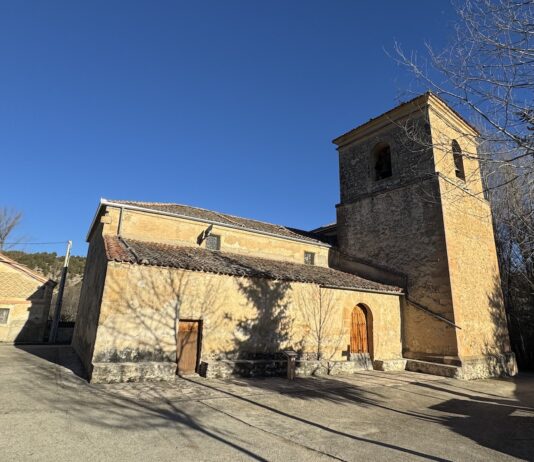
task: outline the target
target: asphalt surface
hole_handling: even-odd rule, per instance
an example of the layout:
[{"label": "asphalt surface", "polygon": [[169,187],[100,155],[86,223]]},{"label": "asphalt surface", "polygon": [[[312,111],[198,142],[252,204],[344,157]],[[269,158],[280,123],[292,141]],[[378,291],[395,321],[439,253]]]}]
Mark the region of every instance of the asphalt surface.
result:
[{"label": "asphalt surface", "polygon": [[202,378],[178,379],[171,383],[92,385],[85,381],[78,361],[69,347],[21,347],[0,345],[0,461],[167,461],[186,460],[205,461],[272,460],[420,461],[446,461],[534,460],[534,375],[524,374],[512,379],[486,380],[467,382],[407,372],[364,372],[352,375],[323,378],[300,378],[292,382],[282,379],[207,380]]}]

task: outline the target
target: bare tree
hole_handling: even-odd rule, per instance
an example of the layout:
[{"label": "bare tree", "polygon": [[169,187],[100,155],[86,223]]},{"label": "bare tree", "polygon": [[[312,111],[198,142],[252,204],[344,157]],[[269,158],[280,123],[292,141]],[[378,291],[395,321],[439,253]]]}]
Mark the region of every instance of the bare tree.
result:
[{"label": "bare tree", "polygon": [[[534,368],[534,241],[534,0],[465,0],[454,4],[458,17],[451,42],[443,51],[436,51],[430,44],[426,44],[427,55],[422,57],[404,52],[399,44],[395,45],[397,60],[411,71],[425,90],[429,89],[459,111],[475,115],[475,123],[480,134],[476,151],[463,150],[460,155],[479,162],[484,184],[484,193],[491,204],[501,275],[501,281],[513,345],[520,364]],[[416,140],[423,150],[428,149],[429,138],[406,128],[410,138]],[[441,152],[450,152],[444,146],[440,146]],[[431,139],[433,147],[440,140]]]},{"label": "bare tree", "polygon": [[7,240],[11,235],[14,229],[20,224],[22,217],[22,213],[15,210],[4,207],[0,209],[0,250],[4,250],[8,247],[7,244]]},{"label": "bare tree", "polygon": [[[492,173],[504,165],[512,165],[517,173],[506,181],[514,181],[534,169],[534,104],[533,100],[534,80],[534,3],[530,0],[466,0],[457,4],[456,9],[459,19],[454,29],[455,33],[451,43],[442,51],[435,51],[430,44],[426,44],[428,56],[422,58],[413,53],[406,54],[399,44],[395,45],[398,61],[408,67],[425,89],[429,89],[446,100],[460,111],[467,110],[476,116],[477,127],[481,133],[478,153],[463,152],[467,156],[474,156],[482,162],[490,165],[485,167],[487,173]],[[493,188],[502,186],[494,183]]]},{"label": "bare tree", "polygon": [[528,176],[519,177],[513,168],[502,169],[498,174],[500,178],[492,178],[502,186],[491,191],[490,197],[492,204],[495,233],[501,276],[501,285],[505,303],[508,323],[513,350],[516,354],[520,367],[534,368],[534,213],[533,209],[534,199],[534,190],[530,187],[532,183]]}]

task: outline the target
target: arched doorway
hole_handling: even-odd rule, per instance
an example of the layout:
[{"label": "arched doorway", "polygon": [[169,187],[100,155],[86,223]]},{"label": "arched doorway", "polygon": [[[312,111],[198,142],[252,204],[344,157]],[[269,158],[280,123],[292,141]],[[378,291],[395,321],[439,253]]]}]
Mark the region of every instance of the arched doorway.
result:
[{"label": "arched doorway", "polygon": [[372,321],[370,311],[364,306],[362,304],[355,306],[352,312],[351,326],[350,349],[351,354],[356,353],[364,353],[371,354],[372,344]]}]

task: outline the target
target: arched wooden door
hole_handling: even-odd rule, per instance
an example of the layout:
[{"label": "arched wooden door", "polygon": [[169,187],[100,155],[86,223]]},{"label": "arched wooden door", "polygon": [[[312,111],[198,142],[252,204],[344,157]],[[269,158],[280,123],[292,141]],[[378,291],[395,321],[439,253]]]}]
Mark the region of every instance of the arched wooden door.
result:
[{"label": "arched wooden door", "polygon": [[369,353],[368,330],[368,324],[365,310],[361,306],[356,306],[353,310],[352,315],[351,334],[350,349],[351,353]]}]

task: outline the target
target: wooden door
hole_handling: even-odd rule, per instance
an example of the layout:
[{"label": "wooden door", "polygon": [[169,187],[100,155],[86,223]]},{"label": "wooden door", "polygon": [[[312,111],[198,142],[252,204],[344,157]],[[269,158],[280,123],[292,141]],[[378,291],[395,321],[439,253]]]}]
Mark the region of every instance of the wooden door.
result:
[{"label": "wooden door", "polygon": [[361,307],[357,306],[353,309],[352,315],[351,338],[350,349],[351,353],[369,353],[368,342],[368,331],[366,315],[365,311]]},{"label": "wooden door", "polygon": [[191,374],[196,372],[198,361],[200,334],[200,321],[179,320],[179,329],[177,343],[177,368],[179,374]]}]

